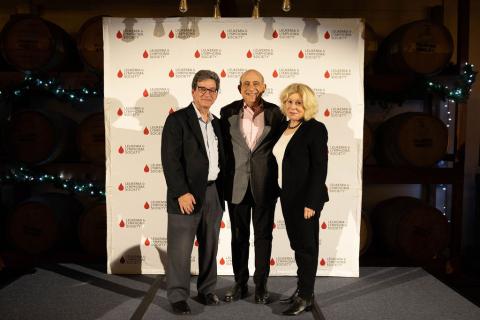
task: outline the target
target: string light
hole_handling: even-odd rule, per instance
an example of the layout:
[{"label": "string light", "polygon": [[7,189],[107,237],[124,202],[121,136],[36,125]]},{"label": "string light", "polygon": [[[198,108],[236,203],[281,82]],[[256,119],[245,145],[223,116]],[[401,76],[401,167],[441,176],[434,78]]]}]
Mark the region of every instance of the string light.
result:
[{"label": "string light", "polygon": [[62,173],[56,175],[52,175],[44,173],[35,173],[31,170],[20,165],[19,167],[9,168],[5,174],[0,176],[0,184],[9,182],[30,183],[40,183],[44,184],[48,183],[53,185],[58,188],[69,192],[78,194],[82,193],[94,197],[105,198],[105,187],[97,185],[89,181],[79,181],[72,179],[66,179]]},{"label": "string light", "polygon": [[465,63],[462,67],[460,74],[456,80],[454,88],[450,88],[446,85],[437,82],[429,81],[426,83],[428,91],[439,94],[444,100],[450,100],[450,102],[466,102],[471,92],[471,87],[472,87],[476,77],[477,71],[474,70],[474,64]]},{"label": "string light", "polygon": [[0,90],[0,99],[6,100],[12,97],[19,97],[23,96],[32,90],[32,89],[49,92],[58,98],[58,99],[65,100],[72,102],[82,103],[86,101],[88,97],[99,96],[102,94],[101,90],[97,88],[89,88],[85,87],[80,89],[70,90],[65,90],[56,78],[43,78],[39,76],[34,76],[30,73],[26,73],[23,82],[17,86],[9,90],[5,89]]}]

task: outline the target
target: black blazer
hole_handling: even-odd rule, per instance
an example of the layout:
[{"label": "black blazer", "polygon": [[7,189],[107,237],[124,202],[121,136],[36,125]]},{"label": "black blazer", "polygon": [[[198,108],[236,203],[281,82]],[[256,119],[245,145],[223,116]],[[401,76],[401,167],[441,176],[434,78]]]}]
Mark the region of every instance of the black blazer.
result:
[{"label": "black blazer", "polygon": [[[276,161],[272,153],[272,150],[280,129],[282,123],[285,118],[278,106],[263,100],[265,126],[270,126],[271,130],[259,143],[255,148],[251,155],[251,170],[249,179],[253,197],[256,204],[261,204],[270,205],[279,197],[279,192],[277,180],[278,172]],[[226,162],[225,189],[225,199],[230,202],[232,198],[232,194],[235,171],[235,160],[230,132],[230,123],[229,118],[233,116],[238,116],[244,105],[243,99],[233,102],[223,107],[220,112],[221,117],[222,131],[224,139]]]},{"label": "black blazer", "polygon": [[[191,193],[195,197],[196,203],[193,213],[197,213],[201,207],[205,196],[208,176],[209,164],[204,141],[197,116],[193,106],[192,104],[171,114],[167,117],[162,133],[161,156],[163,169],[167,185],[167,212],[173,214],[182,214],[178,204],[178,197],[186,193]],[[224,210],[223,181],[225,162],[222,137],[219,120],[217,117],[213,116],[212,126],[218,139],[219,159],[220,171],[216,183],[220,201]]]},{"label": "black blazer", "polygon": [[[318,212],[323,208],[324,203],[329,200],[327,188],[325,183],[327,174],[328,162],[328,149],[327,145],[328,137],[328,133],[324,124],[314,119],[312,119],[303,123],[297,130],[291,139],[286,148],[282,164],[282,188],[281,197],[282,203],[289,208],[298,207],[307,207]],[[282,126],[280,137],[283,132],[287,127],[288,123],[285,122]]]}]

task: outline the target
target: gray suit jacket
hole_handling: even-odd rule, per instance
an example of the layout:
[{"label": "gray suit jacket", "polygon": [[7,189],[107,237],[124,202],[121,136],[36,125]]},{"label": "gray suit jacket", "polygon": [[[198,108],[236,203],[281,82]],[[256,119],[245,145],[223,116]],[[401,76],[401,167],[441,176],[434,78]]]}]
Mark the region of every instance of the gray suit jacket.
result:
[{"label": "gray suit jacket", "polygon": [[276,161],[272,153],[274,143],[284,117],[277,105],[263,101],[264,109],[265,127],[253,150],[250,150],[240,129],[240,121],[243,110],[243,100],[238,100],[224,107],[220,111],[226,161],[225,192],[225,199],[229,202],[236,204],[241,203],[250,182],[251,191],[256,205],[272,205],[276,200],[279,194],[277,179],[278,174]]}]

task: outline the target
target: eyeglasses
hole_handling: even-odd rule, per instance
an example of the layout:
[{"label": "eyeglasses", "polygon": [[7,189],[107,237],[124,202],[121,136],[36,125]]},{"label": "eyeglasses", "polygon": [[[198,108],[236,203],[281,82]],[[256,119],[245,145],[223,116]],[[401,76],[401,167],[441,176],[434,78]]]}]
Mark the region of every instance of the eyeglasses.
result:
[{"label": "eyeglasses", "polygon": [[209,92],[210,95],[216,95],[218,93],[218,89],[210,89],[205,87],[199,86],[197,86],[197,90],[199,91],[202,96],[206,93]]}]

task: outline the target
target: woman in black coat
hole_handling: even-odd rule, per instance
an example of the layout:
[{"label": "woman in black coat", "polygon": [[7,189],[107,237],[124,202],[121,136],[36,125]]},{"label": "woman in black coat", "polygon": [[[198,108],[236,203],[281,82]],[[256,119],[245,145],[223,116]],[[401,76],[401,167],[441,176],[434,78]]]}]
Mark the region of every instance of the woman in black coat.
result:
[{"label": "woman in black coat", "polygon": [[313,293],[318,261],[319,235],[319,217],[324,205],[328,200],[328,193],[325,183],[327,174],[328,156],[328,150],[327,146],[328,134],[324,124],[313,119],[318,110],[318,104],[315,94],[307,85],[294,83],[285,88],[280,97],[282,104],[282,111],[290,121],[285,123],[281,131],[282,133],[273,149],[279,168],[278,180],[281,190],[280,199],[291,248],[294,250],[297,267],[298,283],[297,289],[291,297],[281,300],[282,303],[288,303],[291,305],[282,313],[286,315],[296,315],[311,309],[313,304]]}]

